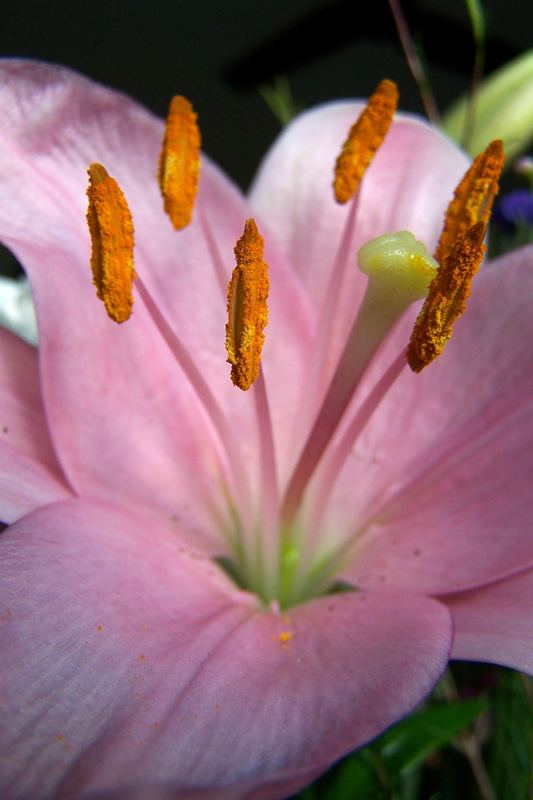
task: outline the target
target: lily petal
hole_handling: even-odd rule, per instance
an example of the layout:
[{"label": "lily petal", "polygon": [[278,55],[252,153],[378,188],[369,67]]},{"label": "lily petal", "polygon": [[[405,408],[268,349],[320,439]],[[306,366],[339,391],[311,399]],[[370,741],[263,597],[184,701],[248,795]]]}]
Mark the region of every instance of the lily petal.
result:
[{"label": "lily petal", "polygon": [[2,366],[0,373],[0,483],[1,487],[0,504],[0,521],[11,522],[30,511],[42,505],[69,497],[71,492],[59,466],[49,436],[40,391],[36,350],[0,326],[0,359]]},{"label": "lily petal", "polygon": [[454,639],[451,658],[490,662],[514,668],[533,674],[533,618],[531,611],[533,604],[533,568],[503,580],[476,590],[451,595],[441,598],[452,613],[454,624]]},{"label": "lily petal", "polygon": [[[237,591],[211,563],[184,549],[166,530],[143,516],[79,501],[48,506],[19,521],[4,533],[2,573],[4,577],[0,630],[4,669],[1,723],[2,750],[7,756],[1,786],[5,794],[22,798],[68,797],[129,790],[152,784],[173,788],[178,796],[282,798],[355,746],[363,743],[411,709],[430,689],[447,662],[451,633],[448,611],[434,600],[398,594],[358,593],[327,597],[294,609],[286,615],[261,610],[252,596]],[[18,757],[8,757],[13,746]]]}]

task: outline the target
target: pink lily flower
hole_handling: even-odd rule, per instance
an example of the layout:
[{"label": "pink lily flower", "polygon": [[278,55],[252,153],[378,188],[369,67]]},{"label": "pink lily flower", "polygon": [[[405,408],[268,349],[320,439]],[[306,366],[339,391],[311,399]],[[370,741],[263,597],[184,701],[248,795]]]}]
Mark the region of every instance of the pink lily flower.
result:
[{"label": "pink lily flower", "polygon": [[[329,407],[323,423],[332,426],[313,471],[300,459],[368,280],[355,266],[355,253],[370,239],[392,231],[409,230],[431,250],[437,243],[446,207],[469,162],[436,131],[414,117],[398,116],[366,173],[355,201],[344,207],[333,202],[331,168],[362,103],[335,102],[303,114],[282,134],[264,160],[248,199],[204,156],[192,223],[177,233],[165,215],[155,177],[163,133],[162,123],[129,99],[59,67],[8,60],[0,64],[0,239],[22,262],[30,278],[39,326],[38,351],[1,328],[0,518],[10,525],[0,538],[0,795],[5,798],[215,798],[267,800],[285,797],[311,781],[340,757],[374,737],[417,705],[434,686],[450,658],[490,661],[533,672],[533,492],[533,369],[533,247],[525,248],[481,267],[468,305],[443,356],[418,375],[400,365],[418,309],[413,305],[377,343],[339,421]],[[87,167],[96,161],[105,165],[124,191],[135,223],[135,268],[142,281],[131,319],[118,327],[105,315],[90,278],[91,246],[85,220]],[[242,393],[229,380],[224,343],[226,304],[221,285],[231,277],[234,243],[253,214],[265,239],[265,258],[270,268],[269,319],[257,385]],[[293,485],[289,515],[280,520],[278,510],[284,490]],[[219,564],[233,559],[238,585]],[[331,591],[342,580],[352,591]]]}]

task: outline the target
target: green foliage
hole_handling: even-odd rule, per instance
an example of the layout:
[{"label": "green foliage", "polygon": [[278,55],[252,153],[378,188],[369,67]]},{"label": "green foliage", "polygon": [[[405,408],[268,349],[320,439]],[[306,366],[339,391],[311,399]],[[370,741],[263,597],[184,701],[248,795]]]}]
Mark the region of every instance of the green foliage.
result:
[{"label": "green foliage", "polygon": [[486,763],[496,797],[500,800],[529,800],[531,785],[531,756],[533,729],[533,714],[523,678],[520,674],[502,670],[497,687],[493,694],[491,708],[493,735],[487,750]]},{"label": "green foliage", "polygon": [[[517,673],[488,665],[458,664],[446,675],[424,707],[398,723],[369,745],[342,760],[311,786],[292,800],[530,800],[532,787],[531,778],[533,733],[532,680]],[[462,695],[470,699],[461,700]]]},{"label": "green foliage", "polygon": [[301,107],[294,100],[288,79],[282,76],[278,76],[273,85],[263,85],[258,88],[259,93],[270,109],[282,127],[284,127],[301,111]]},{"label": "green foliage", "polygon": [[483,6],[480,0],[465,0],[465,2],[470,20],[475,43],[478,48],[485,48],[486,25],[485,20],[485,14]]},{"label": "green foliage", "polygon": [[313,786],[308,788],[298,796],[298,800],[390,800],[414,800],[417,796],[421,776],[416,773],[431,753],[447,744],[486,708],[485,700],[472,701],[433,705],[413,714],[393,727],[371,745],[355,753],[344,760]]},{"label": "green foliage", "polygon": [[401,722],[385,733],[381,740],[381,754],[388,773],[393,776],[406,773],[422,763],[432,752],[448,743],[487,707],[486,700],[469,701],[431,706]]},{"label": "green foliage", "polygon": [[[468,146],[469,151],[473,156],[482,151],[488,142],[496,138],[502,138],[508,163],[518,155],[527,150],[533,138],[533,50],[532,48],[501,67],[483,80],[477,88],[475,100],[475,118]],[[471,102],[470,96],[466,95],[453,104],[443,117],[442,123],[444,131],[453,139],[461,141]]]}]

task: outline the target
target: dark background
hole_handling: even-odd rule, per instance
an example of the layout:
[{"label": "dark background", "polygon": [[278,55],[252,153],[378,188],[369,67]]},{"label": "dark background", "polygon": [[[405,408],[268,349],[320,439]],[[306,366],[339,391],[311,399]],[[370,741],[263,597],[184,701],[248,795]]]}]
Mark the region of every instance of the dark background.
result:
[{"label": "dark background", "polygon": [[[38,58],[66,64],[100,81],[131,94],[161,116],[165,114],[169,98],[178,92],[190,97],[199,114],[205,150],[244,188],[249,184],[259,160],[280,127],[256,89],[261,83],[272,83],[277,74],[288,77],[296,102],[305,107],[331,99],[367,95],[382,77],[392,77],[400,86],[402,108],[421,112],[418,93],[406,65],[386,0],[371,0],[368,4],[355,0],[187,0],[94,0],[82,3],[71,0],[12,1],[0,0],[0,54]],[[407,0],[401,5],[415,35],[424,48],[434,92],[441,109],[467,88],[474,54],[469,21],[463,0]],[[488,29],[487,68],[488,72],[533,45],[533,5],[530,0],[485,0]]]}]

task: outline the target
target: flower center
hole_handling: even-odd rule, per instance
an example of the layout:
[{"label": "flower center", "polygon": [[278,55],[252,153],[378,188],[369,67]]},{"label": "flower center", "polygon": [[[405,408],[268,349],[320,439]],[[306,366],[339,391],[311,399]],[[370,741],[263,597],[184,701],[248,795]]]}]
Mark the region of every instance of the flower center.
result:
[{"label": "flower center", "polygon": [[[252,494],[239,442],[203,374],[133,268],[133,228],[128,207],[119,186],[100,164],[90,166],[88,222],[91,236],[93,281],[110,317],[120,323],[129,318],[132,306],[132,283],[135,277],[138,294],[209,416],[227,463],[220,468],[219,480],[226,511],[222,519],[218,510],[215,522],[229,551],[220,562],[241,586],[256,593],[266,604],[274,602],[284,608],[340,587],[336,577],[348,561],[358,535],[352,524],[338,517],[332,499],[341,472],[363,429],[407,363],[417,373],[443,352],[457,317],[464,311],[471,283],[484,255],[483,242],[503,161],[502,143],[494,142],[475,160],[458,187],[446,213],[444,228],[433,258],[410,232],[388,233],[366,244],[358,253],[358,266],[368,277],[367,289],[333,369],[325,369],[331,328],[344,270],[349,268],[348,245],[355,222],[358,187],[390,127],[397,103],[397,89],[391,81],[383,81],[350,131],[335,165],[333,188],[337,202],[352,204],[331,277],[309,365],[309,418],[303,418],[301,445],[287,481],[280,487],[267,387],[261,368],[261,353],[267,321],[268,268],[263,255],[263,240],[253,219],[249,219],[235,248],[236,263],[227,292],[226,348],[234,385],[250,394],[257,422],[261,473],[255,498]],[[191,220],[198,182],[200,137],[191,105],[179,96],[171,103],[160,161],[159,180],[165,210],[178,231]],[[378,349],[410,305],[426,297],[406,351],[404,342],[397,356],[360,401],[357,390]],[[202,217],[202,227],[213,261],[216,279],[222,287],[224,274],[214,235]],[[323,389],[323,375],[331,373]]]}]

